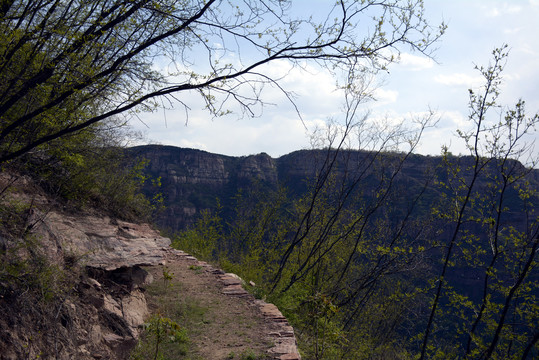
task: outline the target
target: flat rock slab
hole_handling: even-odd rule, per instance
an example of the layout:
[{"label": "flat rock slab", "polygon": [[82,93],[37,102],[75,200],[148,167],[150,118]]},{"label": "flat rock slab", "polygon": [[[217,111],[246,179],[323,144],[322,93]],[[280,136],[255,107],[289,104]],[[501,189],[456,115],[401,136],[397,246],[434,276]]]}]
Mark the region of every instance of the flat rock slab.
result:
[{"label": "flat rock slab", "polygon": [[250,296],[250,294],[239,285],[229,285],[231,286],[226,286],[220,291],[224,294],[232,296],[245,297]]},{"label": "flat rock slab", "polygon": [[115,220],[105,217],[99,217],[88,215],[82,215],[72,216],[56,212],[51,212],[45,215],[36,213],[35,217],[39,217],[38,225],[35,231],[43,241],[56,243],[48,249],[57,249],[58,256],[68,253],[81,258],[82,263],[88,266],[106,270],[111,270],[138,265],[156,265],[165,263],[165,254],[171,243],[170,239],[161,236],[147,224],[137,224]]},{"label": "flat rock slab", "polygon": [[225,274],[226,275],[221,276],[220,278],[222,282],[224,285],[225,286],[240,285],[241,287],[241,280],[238,279],[234,277],[231,277]]}]

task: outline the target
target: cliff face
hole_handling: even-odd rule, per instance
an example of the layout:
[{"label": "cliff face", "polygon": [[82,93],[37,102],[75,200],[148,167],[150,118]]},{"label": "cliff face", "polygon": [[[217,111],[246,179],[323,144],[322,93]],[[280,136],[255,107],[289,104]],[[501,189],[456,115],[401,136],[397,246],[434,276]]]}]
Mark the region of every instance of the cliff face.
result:
[{"label": "cliff face", "polygon": [[[218,201],[225,213],[232,211],[235,197],[239,191],[255,187],[261,191],[286,187],[292,196],[302,195],[307,189],[307,179],[313,179],[318,171],[326,165],[328,152],[324,150],[300,150],[275,159],[264,153],[242,157],[233,157],[209,153],[204,151],[166,146],[151,145],[132,148],[128,152],[132,158],[145,158],[148,162],[147,171],[151,178],[161,178],[161,187],[157,189],[146,188],[149,195],[156,191],[164,194],[165,210],[158,216],[157,224],[162,228],[174,231],[181,230],[192,224],[201,210],[216,208]],[[379,185],[381,173],[388,178],[399,166],[399,156],[395,154],[376,155],[368,152],[353,151],[341,153],[339,159],[335,164],[336,173],[343,177],[368,169],[362,176],[362,192],[368,197]],[[397,206],[405,208],[408,195],[418,191],[426,182],[431,181],[433,173],[437,174],[440,180],[446,180],[439,168],[442,162],[440,157],[412,155],[405,162],[393,184],[396,196],[393,200]],[[432,202],[440,195],[439,190],[429,189],[425,195],[425,205]],[[537,183],[539,178],[539,170],[534,170],[528,177],[530,181]],[[460,158],[462,170],[470,165],[471,158]]]},{"label": "cliff face", "polygon": [[278,181],[277,161],[266,154],[261,154],[244,157],[232,157],[210,153],[198,150],[178,148],[169,146],[160,146],[150,145],[130,149],[130,155],[137,158],[145,158],[148,162],[147,171],[152,179],[161,178],[161,187],[157,189],[147,188],[148,192],[157,191],[163,194],[165,199],[165,211],[159,216],[158,225],[163,228],[175,230],[182,229],[192,223],[197,213],[204,209],[215,208],[218,198],[226,203],[229,198],[237,193],[238,189],[257,181],[269,187],[277,187]]},{"label": "cliff face", "polygon": [[209,153],[204,151],[166,146],[149,145],[130,149],[133,155],[145,158],[149,161],[148,169],[150,173],[160,176],[170,184],[206,185],[212,187],[219,187],[242,180],[249,181],[255,179],[273,184],[277,184],[277,176],[276,161],[266,154],[261,154],[243,157],[233,157]]},{"label": "cliff face", "polygon": [[[286,187],[292,196],[299,196],[307,190],[307,179],[313,179],[317,172],[326,164],[327,150],[301,150],[274,159],[265,153],[241,157],[233,157],[209,153],[204,151],[166,146],[150,145],[132,148],[128,151],[131,158],[145,159],[148,163],[146,170],[150,178],[162,180],[160,189],[146,187],[146,192],[151,198],[153,191],[163,194],[165,207],[156,220],[160,228],[175,231],[181,230],[192,224],[203,209],[215,209],[218,203],[222,207],[225,217],[234,210],[234,197],[242,190],[256,188],[260,191],[276,189],[280,186]],[[373,154],[365,152],[351,152],[342,155],[337,165],[337,169],[340,174],[345,174],[367,166],[372,160]],[[426,179],[421,177],[427,167],[432,166],[433,158],[422,158],[412,163],[402,172],[405,179],[413,179],[414,184]],[[377,184],[377,178],[368,180],[373,183],[373,189]]]}]

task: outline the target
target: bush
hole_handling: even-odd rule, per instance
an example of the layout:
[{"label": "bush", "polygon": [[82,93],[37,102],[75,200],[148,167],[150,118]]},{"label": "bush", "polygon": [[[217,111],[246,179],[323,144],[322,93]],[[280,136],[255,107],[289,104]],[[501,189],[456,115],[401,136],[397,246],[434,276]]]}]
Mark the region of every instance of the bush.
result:
[{"label": "bush", "polygon": [[138,344],[131,357],[134,360],[152,359],[152,360],[173,358],[177,358],[178,355],[185,355],[186,351],[185,344],[189,341],[185,330],[172,320],[159,314],[151,317],[148,322],[143,326],[145,330]]}]

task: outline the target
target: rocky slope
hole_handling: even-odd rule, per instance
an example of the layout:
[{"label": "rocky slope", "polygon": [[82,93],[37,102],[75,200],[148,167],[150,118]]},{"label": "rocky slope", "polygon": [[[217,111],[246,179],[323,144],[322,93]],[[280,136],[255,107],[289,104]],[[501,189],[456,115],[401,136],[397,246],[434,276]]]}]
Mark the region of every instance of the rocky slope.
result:
[{"label": "rocky slope", "polygon": [[[261,320],[256,330],[265,335],[258,340],[266,347],[268,359],[299,359],[293,331],[279,311],[266,303],[257,303],[240,285],[240,281],[180,251],[170,248],[170,241],[148,225],[129,222],[111,218],[91,209],[85,211],[72,209],[49,198],[29,177],[17,176],[17,182],[11,182],[13,176],[0,172],[0,189],[7,189],[0,198],[0,209],[5,210],[10,206],[23,204],[24,220],[30,230],[24,238],[31,239],[29,243],[6,237],[0,237],[0,253],[2,261],[13,260],[13,256],[20,260],[15,268],[4,262],[0,270],[0,359],[126,359],[139,339],[144,324],[152,310],[147,301],[146,289],[163,271],[160,267],[169,265],[172,270],[183,266],[185,275],[182,282],[193,285],[200,280],[196,274],[185,269],[192,265],[203,267],[208,274],[204,283],[199,285],[201,297],[234,297],[229,300],[213,299],[218,306],[212,310],[215,314],[231,312],[226,303],[245,302],[246,306],[257,310],[246,314],[235,313],[235,319],[254,316]],[[20,267],[37,265],[36,259],[41,259],[43,267],[39,270]],[[217,294],[204,293],[211,288],[219,289]],[[222,353],[227,349],[215,348],[216,353]],[[191,342],[196,344],[203,339],[195,338]],[[22,279],[30,274],[35,279]],[[188,283],[189,276],[198,278]],[[221,343],[228,343],[224,336]]]},{"label": "rocky slope", "polygon": [[[301,359],[297,348],[294,330],[276,306],[254,297],[244,289],[257,285],[253,283],[247,284],[235,274],[227,273],[180,250],[169,250],[167,257],[166,273],[174,275],[168,285],[164,285],[163,278],[164,274],[162,266],[148,268],[155,280],[153,284],[147,287],[147,297],[150,307],[180,324],[185,328],[193,340],[185,358],[220,360],[244,358],[291,360]],[[166,358],[177,358],[172,354],[164,354]],[[185,309],[194,309],[191,314]]]},{"label": "rocky slope", "polygon": [[[34,257],[40,257],[43,264],[42,272],[7,267],[2,267],[2,271],[14,271],[15,276],[23,278],[26,273],[35,278],[17,282],[23,284],[27,283],[30,291],[25,292],[18,288],[3,275],[0,290],[0,359],[44,358],[67,359],[124,359],[139,337],[140,328],[149,314],[143,288],[152,278],[141,266],[162,264],[170,241],[148,226],[116,220],[99,214],[70,211],[46,196],[27,178],[21,177],[17,190],[2,198],[3,203],[31,204],[26,211],[30,232],[26,237],[35,241],[27,245],[14,239],[2,238],[3,256],[17,250],[16,256],[29,259],[18,264],[35,265]],[[7,178],[2,173],[2,181]]]}]

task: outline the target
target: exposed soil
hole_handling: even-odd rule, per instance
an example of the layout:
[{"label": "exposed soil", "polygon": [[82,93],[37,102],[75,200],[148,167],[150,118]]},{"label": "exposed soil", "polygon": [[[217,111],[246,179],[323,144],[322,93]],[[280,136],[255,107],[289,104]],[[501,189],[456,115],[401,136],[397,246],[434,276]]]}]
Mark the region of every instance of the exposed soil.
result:
[{"label": "exposed soil", "polygon": [[[154,276],[154,282],[146,288],[146,296],[152,313],[171,314],[171,318],[187,329],[190,340],[189,351],[183,356],[190,359],[210,359],[214,360],[227,359],[290,359],[299,358],[284,353],[297,352],[292,330],[283,317],[270,316],[261,310],[266,304],[257,300],[241,288],[240,281],[229,274],[225,276],[223,272],[178,251],[171,251],[167,256],[167,265],[146,268]],[[172,279],[167,281],[163,278],[165,273],[172,275]]]}]

